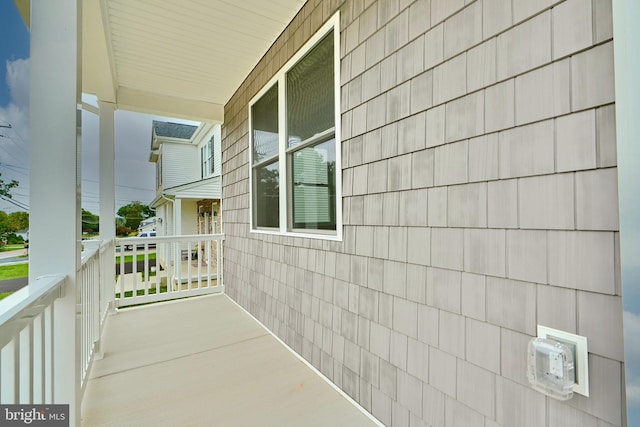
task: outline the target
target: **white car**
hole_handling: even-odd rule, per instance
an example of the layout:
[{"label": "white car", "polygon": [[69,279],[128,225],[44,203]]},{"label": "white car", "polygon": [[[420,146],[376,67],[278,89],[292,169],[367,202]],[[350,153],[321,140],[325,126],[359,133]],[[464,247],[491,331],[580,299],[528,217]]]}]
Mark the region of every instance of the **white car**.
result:
[{"label": "white car", "polygon": [[[154,231],[150,232],[143,232],[141,233],[137,236],[135,236],[139,238],[150,237],[156,237],[156,233],[157,232]],[[128,245],[124,245],[126,251],[127,250],[132,250],[134,245],[130,244]],[[155,248],[157,244],[153,243],[149,243],[147,248]],[[136,245],[137,249],[144,249],[145,245],[143,244],[138,244]]]}]

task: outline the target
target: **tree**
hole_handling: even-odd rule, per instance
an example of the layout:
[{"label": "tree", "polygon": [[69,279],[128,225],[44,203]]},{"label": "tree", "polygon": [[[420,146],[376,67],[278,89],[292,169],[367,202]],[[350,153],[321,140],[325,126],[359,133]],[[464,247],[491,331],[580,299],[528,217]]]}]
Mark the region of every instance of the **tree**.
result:
[{"label": "tree", "polygon": [[86,231],[88,232],[95,231],[99,231],[99,216],[94,214],[87,210],[82,209],[82,231]]},{"label": "tree", "polygon": [[17,232],[21,230],[29,229],[29,212],[18,211],[9,214],[7,219],[8,221],[9,227],[13,232]]},{"label": "tree", "polygon": [[24,212],[16,212],[9,214],[3,211],[0,211],[0,240],[4,245],[7,241],[14,242],[19,241],[22,239],[15,235],[15,232],[28,227],[28,213]]},{"label": "tree", "polygon": [[19,185],[18,181],[14,180],[8,183],[5,183],[0,177],[0,196],[3,197],[8,198],[12,198],[11,190]]},{"label": "tree", "polygon": [[155,216],[155,213],[149,206],[145,205],[138,201],[135,201],[127,205],[123,206],[118,209],[117,214],[118,215],[125,218],[125,225],[133,230],[137,230],[139,225],[142,220]]},{"label": "tree", "polygon": [[8,215],[5,211],[0,211],[0,239],[3,245],[6,240],[6,236],[11,232],[9,224]]}]

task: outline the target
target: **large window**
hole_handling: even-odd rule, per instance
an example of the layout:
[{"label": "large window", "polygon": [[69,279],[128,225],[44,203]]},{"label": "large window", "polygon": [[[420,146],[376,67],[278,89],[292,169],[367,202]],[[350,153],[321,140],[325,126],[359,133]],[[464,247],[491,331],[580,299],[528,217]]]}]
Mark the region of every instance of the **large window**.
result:
[{"label": "large window", "polygon": [[337,52],[339,48],[338,27],[339,19],[337,14],[316,34],[250,103],[250,116],[252,229],[256,231],[286,233],[341,238],[339,103],[339,62]]}]

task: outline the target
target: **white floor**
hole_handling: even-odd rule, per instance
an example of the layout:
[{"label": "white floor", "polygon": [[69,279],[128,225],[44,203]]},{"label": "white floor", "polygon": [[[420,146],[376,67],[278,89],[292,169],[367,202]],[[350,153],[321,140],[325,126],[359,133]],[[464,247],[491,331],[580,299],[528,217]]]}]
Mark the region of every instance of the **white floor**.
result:
[{"label": "white floor", "polygon": [[104,358],[94,363],[83,401],[82,426],[338,426],[364,426],[375,425],[372,421],[297,358],[225,295],[214,295],[120,310],[108,319],[103,341]]}]

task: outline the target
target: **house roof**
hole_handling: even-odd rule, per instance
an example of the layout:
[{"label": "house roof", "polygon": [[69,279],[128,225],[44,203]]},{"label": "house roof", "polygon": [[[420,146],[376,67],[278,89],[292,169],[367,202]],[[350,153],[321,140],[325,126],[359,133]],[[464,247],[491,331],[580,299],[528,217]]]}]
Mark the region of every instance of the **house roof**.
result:
[{"label": "house roof", "polygon": [[[170,0],[147,2],[125,0],[82,0],[82,61],[82,90],[86,93],[96,95],[100,101],[114,103],[117,109],[121,109],[203,122],[222,123],[225,104],[298,12],[307,0],[245,0],[238,2],[223,0],[192,1]],[[15,0],[28,26],[30,0]]]},{"label": "house roof", "polygon": [[189,140],[194,134],[199,126],[176,123],[159,121],[154,120],[152,126],[156,136],[159,137],[163,137],[183,139]]},{"label": "house roof", "polygon": [[217,175],[212,177],[184,184],[166,189],[153,200],[150,204],[151,207],[156,208],[167,201],[167,197],[172,200],[176,198],[185,199],[193,199],[197,200],[202,199],[221,199],[221,175]]}]

